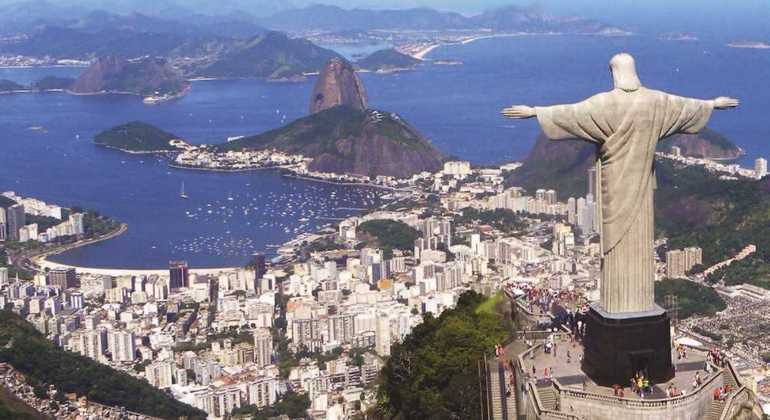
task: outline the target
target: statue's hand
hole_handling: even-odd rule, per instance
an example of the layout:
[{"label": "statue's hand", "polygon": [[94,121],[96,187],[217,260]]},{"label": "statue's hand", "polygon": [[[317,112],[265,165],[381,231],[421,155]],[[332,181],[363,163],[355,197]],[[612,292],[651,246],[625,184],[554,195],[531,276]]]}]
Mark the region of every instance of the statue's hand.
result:
[{"label": "statue's hand", "polygon": [[528,106],[518,105],[506,108],[501,111],[502,115],[507,118],[516,119],[522,119],[534,117],[536,116],[536,112],[535,108]]},{"label": "statue's hand", "polygon": [[738,99],[727,97],[718,97],[714,99],[714,107],[717,109],[726,109],[733,108],[737,107],[740,103]]}]

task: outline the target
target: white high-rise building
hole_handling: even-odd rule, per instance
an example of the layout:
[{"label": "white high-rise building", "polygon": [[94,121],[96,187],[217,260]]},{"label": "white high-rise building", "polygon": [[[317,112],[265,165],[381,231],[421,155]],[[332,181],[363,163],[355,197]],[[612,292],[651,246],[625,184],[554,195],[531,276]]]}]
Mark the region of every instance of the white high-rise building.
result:
[{"label": "white high-rise building", "polygon": [[167,361],[160,361],[148,365],[145,369],[146,380],[153,386],[161,389],[168,388],[172,385],[173,369],[173,362]]},{"label": "white high-rise building", "polygon": [[757,158],[755,161],[754,169],[755,169],[756,178],[760,179],[767,175],[768,172],[767,167],[767,160],[763,158]]},{"label": "white high-rise building", "polygon": [[391,346],[391,335],[390,320],[388,315],[383,313],[379,313],[376,320],[375,341],[375,350],[380,357],[390,356]]},{"label": "white high-rise building", "polygon": [[0,241],[5,241],[7,237],[7,223],[6,212],[4,208],[0,206]]},{"label": "white high-rise building", "polygon": [[120,362],[130,362],[134,361],[136,354],[135,338],[134,334],[128,331],[120,330],[113,330],[108,333],[108,347],[112,355],[112,360]]},{"label": "white high-rise building", "polygon": [[77,347],[77,351],[82,355],[93,359],[99,361],[103,360],[105,350],[107,350],[107,332],[103,329],[94,330],[82,331],[78,337],[75,346]]},{"label": "white high-rise building", "polygon": [[567,215],[569,224],[574,225],[577,223],[577,202],[574,197],[570,197],[567,201]]},{"label": "white high-rise building", "polygon": [[8,284],[9,279],[8,274],[8,268],[4,267],[0,267],[0,286],[7,284]]},{"label": "white high-rise building", "polygon": [[254,333],[254,343],[255,349],[254,361],[259,367],[263,367],[272,364],[272,354],[273,346],[272,335],[269,329],[265,328],[259,328]]}]

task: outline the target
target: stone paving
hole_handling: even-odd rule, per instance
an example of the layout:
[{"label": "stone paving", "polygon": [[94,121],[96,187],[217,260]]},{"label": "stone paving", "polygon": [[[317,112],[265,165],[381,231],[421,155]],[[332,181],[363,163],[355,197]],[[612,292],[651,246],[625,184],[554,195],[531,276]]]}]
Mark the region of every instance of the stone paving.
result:
[{"label": "stone paving", "polygon": [[[562,386],[577,390],[612,396],[615,391],[611,388],[598,386],[587,378],[580,368],[580,357],[583,352],[582,344],[565,337],[555,343],[555,351],[550,354],[545,353],[541,347],[535,350],[533,359],[529,355],[524,358],[524,371],[532,376],[534,367],[534,375],[537,379],[539,384],[544,385],[549,383],[551,378],[555,378]],[[676,350],[672,350],[672,359],[675,365],[676,375],[671,381],[660,384],[653,384],[653,395],[645,395],[645,399],[667,399],[666,390],[670,384],[686,393],[692,392],[695,376],[698,370],[704,383],[715,373],[708,374],[704,371],[706,354],[689,348],[686,359],[679,359]],[[515,359],[525,346],[518,342],[506,347],[505,360]],[[624,398],[640,399],[640,397],[630,389],[629,383],[624,383]],[[722,386],[722,380],[717,380],[712,384],[712,388]],[[550,370],[550,378],[545,377],[545,368]]]}]

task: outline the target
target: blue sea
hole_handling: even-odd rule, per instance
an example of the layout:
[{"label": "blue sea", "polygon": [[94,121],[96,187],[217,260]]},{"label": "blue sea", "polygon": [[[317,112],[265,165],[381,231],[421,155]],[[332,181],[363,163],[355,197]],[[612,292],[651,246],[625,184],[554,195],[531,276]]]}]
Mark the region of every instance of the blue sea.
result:
[{"label": "blue sea", "polygon": [[[355,209],[380,204],[382,193],[372,189],[337,186],[283,178],[271,170],[239,173],[215,173],[169,169],[162,158],[132,155],[93,146],[93,135],[120,123],[136,120],[147,121],[194,143],[223,142],[228,136],[247,135],[275,128],[305,114],[314,79],[299,83],[272,83],[252,80],[195,82],[191,94],[177,101],[150,107],[130,96],[72,96],[60,93],[0,95],[0,191],[11,190],[61,205],[91,208],[129,224],[129,231],[121,237],[56,256],[58,262],[93,267],[154,268],[165,266],[171,259],[187,259],[193,267],[242,265],[252,253],[294,237],[299,232],[312,231],[334,219],[357,213]],[[607,61],[616,52],[627,51],[635,55],[643,84],[682,95],[708,98],[720,95],[738,96],[743,102],[738,110],[715,113],[710,125],[743,148],[747,153],[742,162],[748,164],[759,156],[770,156],[770,125],[765,122],[770,103],[770,50],[739,49],[703,42],[665,41],[642,37],[524,36],[479,40],[470,44],[446,46],[434,50],[428,58],[461,60],[461,66],[423,66],[414,71],[388,75],[362,74],[372,107],[401,114],[447,155],[481,164],[506,162],[525,158],[539,130],[535,121],[510,121],[499,118],[499,109],[514,104],[541,105],[576,101],[612,86]],[[76,76],[82,68],[37,68],[33,69],[0,69],[0,78],[26,83],[46,75]],[[190,200],[178,198],[183,181]]]}]

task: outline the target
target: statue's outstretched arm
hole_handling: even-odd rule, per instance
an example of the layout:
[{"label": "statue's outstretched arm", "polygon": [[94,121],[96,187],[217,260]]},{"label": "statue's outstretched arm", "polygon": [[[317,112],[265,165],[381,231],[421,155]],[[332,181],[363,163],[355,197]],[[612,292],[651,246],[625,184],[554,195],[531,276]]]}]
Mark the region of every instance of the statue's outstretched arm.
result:
[{"label": "statue's outstretched arm", "polygon": [[536,109],[532,107],[524,105],[515,105],[508,108],[503,109],[501,112],[504,117],[514,119],[522,119],[531,118],[537,116]]},{"label": "statue's outstretched arm", "polygon": [[714,108],[722,110],[725,109],[729,109],[734,108],[740,105],[740,101],[737,99],[729,97],[718,97],[712,100]]}]

